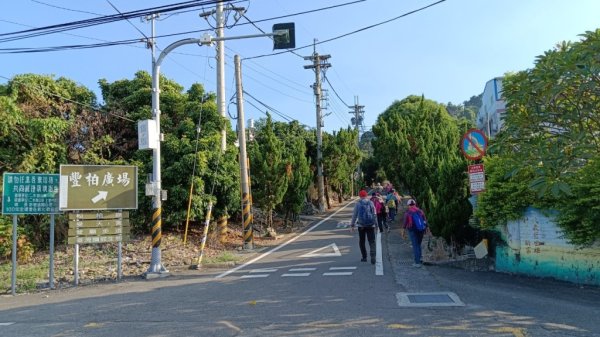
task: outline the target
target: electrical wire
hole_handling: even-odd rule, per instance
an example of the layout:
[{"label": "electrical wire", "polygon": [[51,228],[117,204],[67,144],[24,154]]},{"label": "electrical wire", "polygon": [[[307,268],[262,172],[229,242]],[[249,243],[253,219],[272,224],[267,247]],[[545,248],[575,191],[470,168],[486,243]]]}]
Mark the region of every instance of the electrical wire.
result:
[{"label": "electrical wire", "polygon": [[259,55],[250,57],[243,58],[242,60],[254,59],[278,55],[308,48],[323,44],[352,35],[356,34],[360,32],[374,28],[387,23],[392,22],[405,17],[411,15],[429,8],[442,3],[447,0],[440,0],[436,2],[423,7],[405,13],[390,19],[358,29],[338,36],[314,43],[300,47],[289,49],[279,52],[268,54]]},{"label": "electrical wire", "polygon": [[141,34],[143,35],[146,40],[149,40],[148,36],[136,26],[127,18],[124,17],[122,12],[114,5],[112,3],[110,0],[106,0],[106,1],[114,10],[118,12],[120,16],[124,18],[124,20],[125,20]]},{"label": "electrical wire", "polygon": [[329,85],[329,86],[337,97],[346,107],[350,107],[340,96],[335,89],[329,80],[327,76],[324,75],[323,77],[324,77],[326,81]]}]

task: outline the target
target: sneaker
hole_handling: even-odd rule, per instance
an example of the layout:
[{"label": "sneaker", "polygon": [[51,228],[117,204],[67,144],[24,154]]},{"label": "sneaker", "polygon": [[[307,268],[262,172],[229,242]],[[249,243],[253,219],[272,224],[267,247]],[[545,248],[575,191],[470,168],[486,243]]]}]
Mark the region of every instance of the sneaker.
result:
[{"label": "sneaker", "polygon": [[422,266],[422,264],[420,263],[413,263],[412,266],[416,268],[421,268]]},{"label": "sneaker", "polygon": [[361,260],[361,262],[366,262],[367,261],[366,257],[363,257]]},{"label": "sneaker", "polygon": [[372,256],[371,259],[371,264],[375,264],[376,260],[374,256]]}]

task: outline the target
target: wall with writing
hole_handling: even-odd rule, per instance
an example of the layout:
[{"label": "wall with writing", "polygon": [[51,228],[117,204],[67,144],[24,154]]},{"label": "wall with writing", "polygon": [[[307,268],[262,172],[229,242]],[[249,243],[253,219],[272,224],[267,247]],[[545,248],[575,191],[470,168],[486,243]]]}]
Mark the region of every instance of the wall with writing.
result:
[{"label": "wall with writing", "polygon": [[600,247],[596,245],[595,247],[579,249],[575,246],[568,243],[561,230],[553,220],[556,213],[543,211],[529,207],[521,219],[509,222],[502,232],[508,246],[498,247],[496,251],[496,271],[516,273],[539,277],[548,277],[580,284],[600,285]]}]

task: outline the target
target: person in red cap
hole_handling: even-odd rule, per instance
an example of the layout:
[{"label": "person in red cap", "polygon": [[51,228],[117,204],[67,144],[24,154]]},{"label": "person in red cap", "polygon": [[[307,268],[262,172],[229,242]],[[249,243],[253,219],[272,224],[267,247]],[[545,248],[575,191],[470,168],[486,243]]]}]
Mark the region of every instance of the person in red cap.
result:
[{"label": "person in red cap", "polygon": [[368,199],[368,192],[362,189],[359,193],[360,199],[356,204],[354,208],[351,224],[351,230],[355,231],[355,226],[358,227],[359,237],[359,245],[362,257],[361,262],[367,262],[367,255],[365,243],[365,236],[369,242],[370,254],[372,264],[375,264],[376,258],[375,235],[375,229],[377,218],[375,207],[372,201]]}]

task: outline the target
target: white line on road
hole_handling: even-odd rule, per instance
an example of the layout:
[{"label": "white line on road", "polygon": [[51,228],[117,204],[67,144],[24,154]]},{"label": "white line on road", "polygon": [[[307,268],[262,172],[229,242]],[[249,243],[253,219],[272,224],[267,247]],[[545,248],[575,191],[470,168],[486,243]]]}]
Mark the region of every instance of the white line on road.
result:
[{"label": "white line on road", "polygon": [[353,274],[353,272],[327,272],[322,274],[324,275],[322,276],[349,276]]},{"label": "white line on road", "polygon": [[383,275],[382,251],[381,240],[381,233],[377,231],[376,238],[376,258],[375,275],[379,276]]},{"label": "white line on road", "polygon": [[249,273],[268,273],[275,272],[279,269],[253,269],[255,270],[250,270]]},{"label": "white line on road", "polygon": [[7,326],[15,324],[17,322],[0,322],[0,326]]},{"label": "white line on road", "polygon": [[282,274],[281,277],[305,277],[310,275],[310,273],[293,273],[289,274]]},{"label": "white line on road", "polygon": [[353,267],[330,267],[329,270],[354,270],[358,268],[355,266]]},{"label": "white line on road", "polygon": [[216,276],[215,278],[221,278],[228,275],[253,263],[279,250],[298,239],[303,236],[307,234],[329,219],[336,215],[350,205],[354,203],[350,202],[326,218],[320,221],[316,224],[307,230],[292,238],[288,241],[280,245],[269,251],[264,253],[240,266],[236,267]]},{"label": "white line on road", "polygon": [[249,274],[241,276],[241,278],[262,278],[267,277],[271,274]]},{"label": "white line on road", "polygon": [[304,271],[314,271],[318,268],[293,268],[288,270],[291,272]]}]

